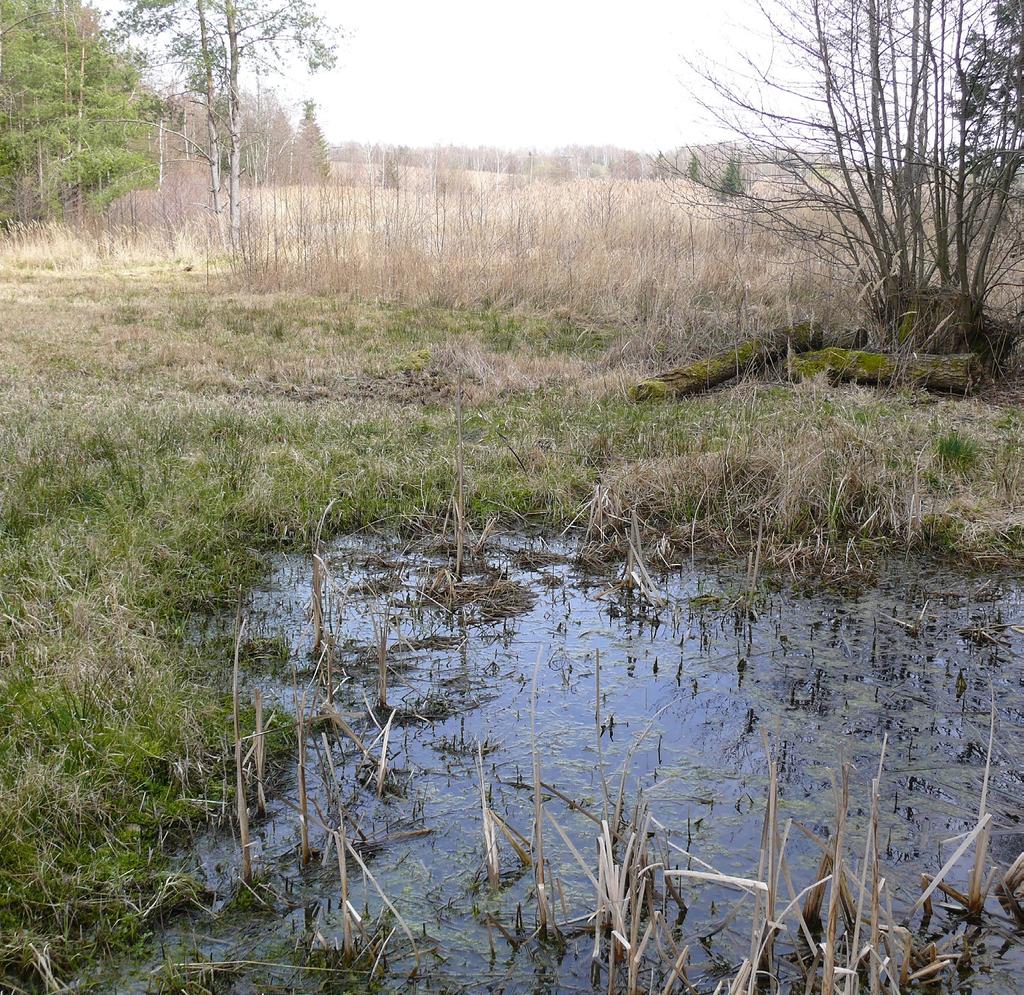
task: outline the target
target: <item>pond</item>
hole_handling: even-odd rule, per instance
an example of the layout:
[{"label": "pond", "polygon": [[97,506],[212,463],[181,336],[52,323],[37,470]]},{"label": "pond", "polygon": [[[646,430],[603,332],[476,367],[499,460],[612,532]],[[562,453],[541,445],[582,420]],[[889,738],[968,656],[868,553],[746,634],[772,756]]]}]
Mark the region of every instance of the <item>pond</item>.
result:
[{"label": "pond", "polygon": [[[988,866],[1004,870],[1023,849],[1024,589],[1008,575],[962,575],[931,563],[892,561],[871,584],[852,590],[812,589],[792,581],[753,584],[748,569],[690,560],[656,571],[642,589],[622,583],[622,563],[585,562],[571,545],[499,536],[467,568],[463,585],[452,585],[448,550],[348,539],[326,551],[324,650],[313,653],[310,557],[282,556],[246,600],[241,699],[247,707],[259,689],[267,717],[266,814],[257,814],[251,710],[244,711],[253,882],[240,885],[240,843],[232,812],[197,835],[179,856],[181,868],[204,882],[203,907],[167,917],[143,958],[112,973],[103,990],[270,991],[585,991],[614,989],[663,990],[678,952],[688,945],[688,979],[697,991],[726,990],[750,947],[756,897],[717,879],[655,876],[661,892],[640,897],[637,935],[600,938],[601,954],[594,960],[600,836],[619,832],[612,869],[634,831],[664,867],[760,880],[766,801],[777,790],[776,839],[784,839],[786,888],[778,882],[779,907],[820,878],[823,840],[835,834],[843,766],[850,772],[843,841],[855,894],[871,822],[871,783],[882,761],[876,822],[886,904],[923,949],[932,940],[959,958],[934,974],[934,991],[1024,992],[1024,931],[993,895],[981,915],[967,916],[939,889],[926,917],[910,911],[922,890],[921,876],[938,872],[978,822],[994,708],[995,722],[986,810],[992,814]],[[775,943],[771,989],[804,992],[801,924],[791,911]],[[295,714],[305,714],[304,771],[310,860],[303,866]],[[544,932],[534,866],[535,759],[543,808]],[[350,914],[342,915],[337,843],[342,811],[350,854],[345,864]],[[965,891],[974,850],[967,847],[944,881]],[[385,707],[379,689],[379,632],[387,631]],[[657,920],[631,974],[631,958],[655,910]],[[231,622],[214,618],[200,635],[223,638]],[[484,819],[497,855],[489,882]],[[346,920],[356,954],[342,957]]]}]

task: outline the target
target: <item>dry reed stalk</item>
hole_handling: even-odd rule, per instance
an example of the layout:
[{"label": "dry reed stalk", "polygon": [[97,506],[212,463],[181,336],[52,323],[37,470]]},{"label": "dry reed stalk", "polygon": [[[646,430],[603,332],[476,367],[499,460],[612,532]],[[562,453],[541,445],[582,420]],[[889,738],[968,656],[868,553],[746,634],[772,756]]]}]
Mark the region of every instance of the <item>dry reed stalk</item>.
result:
[{"label": "dry reed stalk", "polygon": [[[335,498],[328,503],[319,519],[312,538],[312,579],[311,616],[314,632],[314,640],[313,655],[319,656],[324,646],[325,636],[325,598],[328,581],[328,573],[326,563],[323,557],[322,536],[327,518],[337,499]],[[328,684],[328,700],[333,701],[332,690]]]},{"label": "dry reed stalk", "polygon": [[376,793],[378,798],[382,797],[387,770],[389,736],[396,710],[393,709],[381,733],[381,742],[380,757],[377,772],[377,782]]},{"label": "dry reed stalk", "polygon": [[373,765],[373,758],[363,741],[341,714],[332,706],[325,706],[321,714],[328,718],[334,726],[354,743],[361,755],[360,763]]},{"label": "dry reed stalk", "polygon": [[750,962],[755,968],[751,983],[760,974],[770,975],[774,935],[777,928],[775,911],[781,853],[777,822],[778,780],[777,766],[766,737],[764,744],[768,761],[769,783],[759,860],[758,878],[766,883],[766,890],[755,892],[755,906],[752,923]]},{"label": "dry reed stalk", "polygon": [[388,631],[390,624],[390,605],[386,604],[380,622],[375,618],[373,623],[377,644],[378,666],[378,702],[381,709],[386,710],[389,706],[387,701],[388,679],[387,654],[388,650]]},{"label": "dry reed stalk", "polygon": [[924,875],[924,880],[929,883],[915,903],[911,911],[911,915],[926,904],[935,890],[940,890],[954,898],[967,909],[970,901],[969,897],[944,884],[944,878],[987,828],[993,819],[991,813],[986,813],[973,829],[965,835],[960,844],[940,870],[934,877]]},{"label": "dry reed stalk", "polygon": [[257,783],[257,811],[262,818],[266,813],[265,780],[265,759],[266,755],[265,732],[263,718],[263,703],[262,690],[258,687],[254,693],[255,727],[255,751],[254,755]]},{"label": "dry reed stalk", "polygon": [[482,747],[478,742],[477,767],[480,793],[482,820],[482,827],[485,850],[485,861],[490,887],[497,889],[500,884],[500,861],[494,824],[487,800],[487,791],[483,764]]},{"label": "dry reed stalk", "polygon": [[826,891],[826,882],[830,879],[833,863],[831,849],[825,848],[822,853],[817,872],[817,877],[820,883],[808,893],[803,912],[804,919],[812,929],[819,929],[822,924],[821,912]]},{"label": "dry reed stalk", "polygon": [[491,516],[487,521],[479,537],[473,547],[474,556],[480,556],[485,549],[487,541],[496,530],[498,526],[498,520],[497,516]]},{"label": "dry reed stalk", "polygon": [[764,519],[759,517],[758,528],[758,534],[754,553],[748,559],[748,598],[752,601],[756,592],[760,572],[762,552],[762,545],[764,529]]},{"label": "dry reed stalk", "polygon": [[314,639],[313,652],[314,656],[319,656],[322,652],[324,641],[324,578],[326,567],[318,552],[314,551],[312,558],[312,578],[311,617]]},{"label": "dry reed stalk", "polygon": [[327,654],[326,661],[327,665],[326,682],[327,704],[333,706],[334,698],[334,685],[333,662],[334,652],[333,654],[333,646]]},{"label": "dry reed stalk", "polygon": [[300,832],[301,862],[302,866],[308,865],[311,857],[311,851],[309,841],[309,819],[308,800],[306,780],[305,745],[305,691],[300,698],[297,720],[298,757],[297,761],[298,801]]},{"label": "dry reed stalk", "polygon": [[821,995],[833,995],[835,983],[838,928],[842,892],[843,866],[843,848],[847,813],[849,806],[849,766],[844,763],[841,775],[841,785],[836,790],[836,830],[833,849],[833,869],[829,891],[828,921],[826,927],[826,939],[823,954],[823,973],[821,987]]},{"label": "dry reed stalk", "polygon": [[605,820],[610,819],[610,796],[605,769],[605,764],[603,750],[601,717],[600,650],[595,647],[595,734],[598,759],[598,769],[601,783],[603,810],[602,815]]},{"label": "dry reed stalk", "polygon": [[[879,887],[880,883],[878,860],[878,828],[880,804],[880,786],[888,738],[887,734],[883,739],[876,778],[872,779],[870,816],[861,875],[855,923],[852,941],[849,946],[845,991],[846,995],[856,995],[859,986],[858,975],[860,964],[866,953],[871,995],[878,995],[880,984],[877,959],[870,954],[879,949],[880,931]],[[860,934],[863,918],[863,905],[866,893],[870,894],[870,939],[866,951],[860,951]],[[869,869],[871,873],[871,886],[868,892],[867,880]]]},{"label": "dry reed stalk", "polygon": [[534,794],[534,823],[532,841],[532,855],[538,911],[538,929],[541,936],[546,938],[549,914],[548,910],[545,877],[543,839],[543,808],[541,792],[541,777],[536,728],[537,686],[542,654],[538,652],[534,670],[531,700],[531,742],[533,766]]},{"label": "dry reed stalk", "polygon": [[241,875],[243,883],[248,884],[252,877],[252,868],[250,846],[248,813],[240,720],[240,653],[246,621],[241,618],[241,597],[239,597],[239,606],[236,621],[236,635],[233,665],[233,711],[234,747],[236,778],[236,805],[242,861]]},{"label": "dry reed stalk", "polygon": [[1018,893],[1024,883],[1024,853],[1022,853],[1007,870],[1002,877],[997,893],[1000,901],[1004,908],[1020,925],[1024,925],[1024,905]]},{"label": "dry reed stalk", "polygon": [[634,585],[653,606],[664,606],[668,601],[658,589],[651,576],[643,558],[638,517],[635,508],[631,512],[631,517],[626,572],[626,583]]},{"label": "dry reed stalk", "polygon": [[456,463],[456,484],[453,504],[456,530],[456,556],[454,573],[457,580],[461,581],[463,577],[465,538],[466,523],[465,518],[464,448],[463,408],[462,403],[463,390],[461,380],[457,387],[455,405],[457,440]]},{"label": "dry reed stalk", "polygon": [[667,979],[661,991],[661,995],[670,995],[677,979],[682,981],[684,985],[690,992],[695,991],[689,983],[686,972],[686,963],[690,949],[687,944],[677,955]]},{"label": "dry reed stalk", "polygon": [[348,884],[346,846],[347,842],[345,826],[344,810],[339,810],[338,829],[334,832],[339,870],[341,904],[343,923],[343,951],[346,957],[350,957],[353,951],[353,942],[351,917],[354,912],[351,908],[348,895]]},{"label": "dry reed stalk", "polygon": [[[974,914],[979,914],[983,909],[987,897],[988,887],[986,880],[986,863],[991,830],[990,826],[987,822],[978,837],[975,849],[975,857],[969,882],[968,899],[968,908]],[[996,715],[994,693],[994,688],[991,693],[990,727],[986,763],[979,806],[979,821],[986,817],[987,801],[990,777]]]},{"label": "dry reed stalk", "polygon": [[531,866],[530,842],[521,834],[505,822],[494,811],[489,809],[489,816],[491,820],[503,834],[518,857],[523,867]]},{"label": "dry reed stalk", "polygon": [[349,840],[345,839],[344,841],[348,853],[352,855],[362,871],[365,877],[371,883],[383,902],[394,916],[411,944],[416,963],[416,970],[418,970],[420,962],[420,954],[412,933],[405,921],[376,880],[367,866]]}]

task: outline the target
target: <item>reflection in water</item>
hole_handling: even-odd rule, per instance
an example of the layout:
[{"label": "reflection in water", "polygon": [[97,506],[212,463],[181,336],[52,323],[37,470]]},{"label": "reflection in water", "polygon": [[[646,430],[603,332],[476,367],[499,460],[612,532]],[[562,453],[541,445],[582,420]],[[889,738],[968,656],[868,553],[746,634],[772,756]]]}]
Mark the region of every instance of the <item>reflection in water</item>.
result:
[{"label": "reflection in water", "polygon": [[[937,871],[976,819],[993,696],[998,720],[988,809],[995,815],[994,856],[1007,863],[1021,851],[1023,636],[1012,624],[1024,620],[1024,595],[1015,584],[903,564],[861,592],[766,592],[741,612],[732,606],[746,579],[727,568],[689,569],[659,580],[669,602],[658,609],[574,568],[566,551],[519,542],[491,550],[490,565],[531,590],[536,599],[522,615],[482,624],[470,604],[452,616],[420,595],[441,560],[347,542],[332,552],[335,706],[368,742],[377,734],[366,704],[375,705],[374,618],[388,602],[393,616],[388,704],[398,709],[389,739],[389,787],[381,798],[358,782],[352,741],[309,736],[310,797],[327,807],[326,751],[330,751],[346,809],[361,832],[381,845],[367,849],[368,868],[433,955],[415,981],[401,980],[412,965],[399,933],[386,957],[387,985],[428,990],[590,990],[592,935],[571,933],[565,946],[512,942],[518,916],[533,922],[532,874],[520,867],[502,838],[501,892],[486,887],[476,755],[481,743],[492,811],[527,838],[532,828],[531,685],[538,655],[537,726],[543,781],[586,809],[601,811],[603,789],[600,758],[614,783],[628,755],[627,798],[643,793],[653,814],[685,848],[724,872],[750,877],[757,869],[766,784],[765,733],[777,752],[781,815],[825,836],[833,823],[832,775],[845,761],[853,765],[849,831],[861,840],[867,825],[869,793],[883,739],[888,741],[882,796],[881,847],[891,885],[908,908],[920,890],[920,874]],[[166,960],[239,962],[227,990],[315,990],[321,979],[293,968],[311,943],[340,937],[337,860],[299,869],[294,779],[288,762],[274,784],[267,819],[253,822],[259,902],[238,891],[238,848],[229,828],[210,828],[182,854],[183,869],[197,872],[214,895],[212,915],[180,916],[162,930],[148,960],[118,974],[112,991],[144,990],[147,974]],[[300,693],[312,676],[308,562],[285,556],[247,605],[252,639],[279,644],[288,665],[253,664],[246,695],[259,685],[268,704],[295,712],[294,665]],[[1024,968],[1021,932],[1001,917],[976,947],[968,973],[948,972],[939,991],[1011,992]],[[566,921],[594,908],[593,887],[555,833],[546,844]],[[694,960],[710,976],[741,958],[750,933],[741,918],[702,945]],[[682,937],[718,917],[734,896],[689,883]],[[595,854],[595,825],[551,791],[552,812],[588,860]],[[794,878],[813,882],[820,853],[795,829],[786,852]],[[371,883],[350,867],[353,906],[375,917],[381,904]],[[601,691],[601,741],[595,731],[595,686]],[[947,913],[930,925],[937,935],[950,926]],[[314,826],[313,845],[324,848],[327,834]],[[204,636],[224,631],[216,620]]]}]

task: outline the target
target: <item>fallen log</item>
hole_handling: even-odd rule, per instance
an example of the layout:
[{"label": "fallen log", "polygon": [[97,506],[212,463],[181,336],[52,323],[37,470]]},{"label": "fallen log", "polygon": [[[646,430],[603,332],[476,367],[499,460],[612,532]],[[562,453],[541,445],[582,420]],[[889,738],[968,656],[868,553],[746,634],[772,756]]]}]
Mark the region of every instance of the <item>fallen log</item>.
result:
[{"label": "fallen log", "polygon": [[980,383],[983,373],[983,362],[975,353],[943,355],[933,354],[912,354],[905,356],[831,347],[790,356],[788,364],[791,377],[798,380],[824,373],[832,380],[874,385],[905,383],[939,392],[967,394]]},{"label": "fallen log", "polygon": [[647,400],[672,396],[681,396],[706,390],[743,374],[784,358],[791,353],[801,353],[821,348],[822,329],[810,321],[783,327],[701,360],[668,370],[638,384],[630,391],[633,400]]}]

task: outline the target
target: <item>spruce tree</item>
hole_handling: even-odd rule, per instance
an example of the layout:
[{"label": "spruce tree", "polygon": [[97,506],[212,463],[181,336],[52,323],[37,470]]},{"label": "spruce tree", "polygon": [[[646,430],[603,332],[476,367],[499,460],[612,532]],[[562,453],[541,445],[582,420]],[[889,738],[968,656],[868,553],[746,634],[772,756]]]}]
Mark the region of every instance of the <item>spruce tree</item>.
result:
[{"label": "spruce tree", "polygon": [[296,157],[296,173],[299,179],[310,181],[324,181],[330,177],[330,162],[328,145],[316,117],[316,103],[308,99],[303,106],[303,114],[297,130],[295,145]]},{"label": "spruce tree", "polygon": [[740,161],[737,156],[732,156],[728,161],[719,185],[719,192],[724,196],[735,196],[744,193],[744,185]]}]

